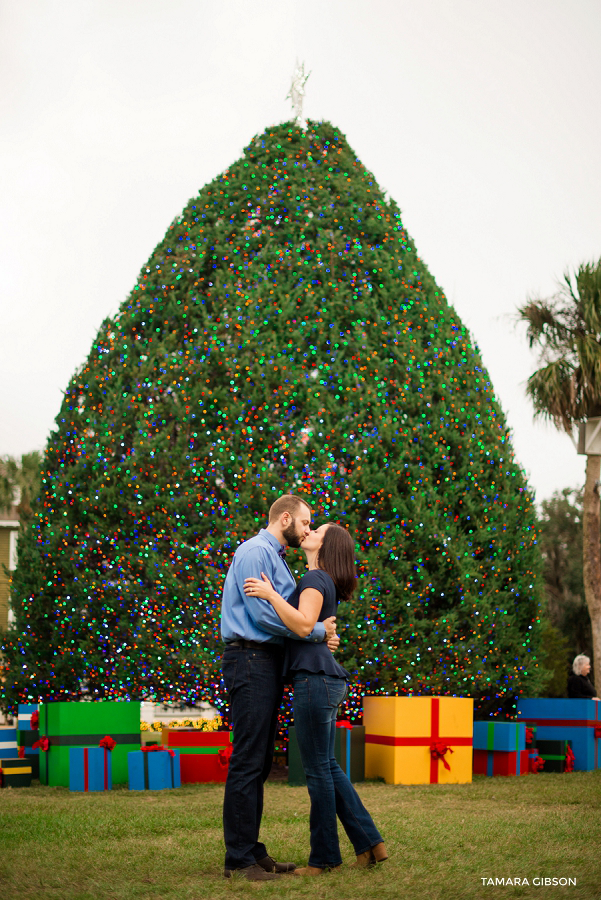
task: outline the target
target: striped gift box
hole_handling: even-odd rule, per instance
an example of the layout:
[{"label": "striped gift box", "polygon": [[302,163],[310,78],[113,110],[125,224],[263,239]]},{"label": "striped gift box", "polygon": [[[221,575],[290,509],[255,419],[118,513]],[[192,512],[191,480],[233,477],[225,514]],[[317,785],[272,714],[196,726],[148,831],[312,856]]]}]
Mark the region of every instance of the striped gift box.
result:
[{"label": "striped gift box", "polygon": [[13,757],[18,757],[17,729],[13,727],[0,727],[0,756]]},{"label": "striped gift box", "polygon": [[18,724],[17,726],[20,731],[31,730],[31,717],[34,712],[39,712],[39,704],[18,704]]}]

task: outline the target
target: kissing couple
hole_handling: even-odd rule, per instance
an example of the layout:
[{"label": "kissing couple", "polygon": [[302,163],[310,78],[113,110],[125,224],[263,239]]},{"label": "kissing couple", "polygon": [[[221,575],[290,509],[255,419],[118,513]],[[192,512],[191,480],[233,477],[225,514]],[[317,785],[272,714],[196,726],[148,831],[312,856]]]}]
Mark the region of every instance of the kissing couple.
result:
[{"label": "kissing couple", "polygon": [[[270,508],[268,525],[236,549],[224,586],[221,615],[221,633],[224,643],[223,676],[228,698],[234,743],[225,788],[223,817],[226,852],[224,875],[229,878],[235,873],[251,881],[274,880],[284,874],[314,876],[339,868],[342,863],[336,821],[339,817],[357,856],[354,866],[370,867],[388,858],[383,839],[352,784],[335,759],[334,749],[337,709],[347,696],[349,673],[332,657],[340,642],[336,629],[337,602],[350,599],[356,586],[354,541],[344,527],[328,522],[311,531],[311,508],[301,496],[289,494],[280,496]],[[294,685],[294,721],[311,803],[310,820],[310,856],[306,867],[274,860],[259,839],[265,782],[271,770],[278,713],[282,699],[284,682]],[[301,547],[306,555],[308,570],[297,584],[286,562],[286,547]]]}]

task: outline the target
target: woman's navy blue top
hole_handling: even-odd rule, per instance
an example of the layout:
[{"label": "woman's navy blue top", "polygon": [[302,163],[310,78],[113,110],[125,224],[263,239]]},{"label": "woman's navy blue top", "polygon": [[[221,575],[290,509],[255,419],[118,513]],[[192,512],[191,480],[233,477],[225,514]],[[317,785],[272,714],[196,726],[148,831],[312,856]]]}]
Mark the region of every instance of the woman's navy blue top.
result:
[{"label": "woman's navy blue top", "polygon": [[[320,673],[340,678],[349,679],[350,675],[344,668],[337,663],[325,641],[320,643],[308,642],[291,639],[285,639],[286,648],[284,664],[284,675],[290,682],[293,674],[299,672]],[[336,615],[338,600],[337,590],[331,577],[324,570],[316,569],[308,572],[301,578],[288,601],[294,608],[298,609],[300,596],[303,590],[312,588],[320,592],[323,597],[323,603],[317,621],[321,622],[326,618]]]}]

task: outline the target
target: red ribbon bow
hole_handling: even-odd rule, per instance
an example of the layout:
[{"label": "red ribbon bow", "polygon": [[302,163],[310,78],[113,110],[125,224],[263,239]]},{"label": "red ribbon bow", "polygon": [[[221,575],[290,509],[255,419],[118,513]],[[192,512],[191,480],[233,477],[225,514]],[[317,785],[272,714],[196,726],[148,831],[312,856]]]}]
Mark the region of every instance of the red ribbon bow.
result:
[{"label": "red ribbon bow", "polygon": [[450,770],[450,766],[445,757],[447,752],[453,753],[453,749],[439,742],[436,742],[430,745],[431,758],[442,761],[444,767],[448,770]]},{"label": "red ribbon bow", "polygon": [[526,743],[532,744],[534,737],[534,729],[527,726],[526,731]]},{"label": "red ribbon bow", "polygon": [[574,765],[575,757],[571,748],[568,743],[567,747],[565,759],[565,768],[564,770],[566,773],[574,771]]},{"label": "red ribbon bow", "polygon": [[229,744],[223,748],[219,748],[218,753],[218,760],[220,765],[225,768],[229,765],[229,761],[233,751],[231,744]]},{"label": "red ribbon bow", "polygon": [[110,752],[116,745],[116,741],[111,737],[107,735],[100,741],[98,746],[104,748]]},{"label": "red ribbon bow", "polygon": [[32,745],[32,749],[40,748],[44,752],[48,752],[50,744],[48,737],[42,737]]},{"label": "red ribbon bow", "polygon": [[594,734],[595,739],[600,739],[601,737],[601,727],[595,725]]},{"label": "red ribbon bow", "polygon": [[39,724],[39,711],[35,710],[31,715],[30,725],[32,730],[34,730],[38,728]]},{"label": "red ribbon bow", "polygon": [[345,728],[351,731],[353,727],[352,723],[348,720],[339,720],[336,724],[337,729],[338,728]]},{"label": "red ribbon bow", "polygon": [[529,769],[531,773],[536,774],[544,768],[544,760],[539,756],[530,759]]},{"label": "red ribbon bow", "polygon": [[18,758],[23,759],[25,756],[25,747],[22,746],[18,748]]}]

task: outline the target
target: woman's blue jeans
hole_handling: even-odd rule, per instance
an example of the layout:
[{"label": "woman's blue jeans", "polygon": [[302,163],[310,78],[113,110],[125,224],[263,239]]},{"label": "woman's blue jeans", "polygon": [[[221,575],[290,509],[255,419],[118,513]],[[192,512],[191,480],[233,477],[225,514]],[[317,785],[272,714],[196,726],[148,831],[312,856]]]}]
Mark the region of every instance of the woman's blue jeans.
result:
[{"label": "woman's blue jeans", "polygon": [[320,868],[335,867],[342,863],[338,837],[336,816],[340,820],[358,856],[383,840],[350,781],[337,762],[334,755],[337,709],[346,696],[347,686],[346,680],[326,675],[299,672],[294,675],[294,719],[298,742],[311,802],[310,821],[310,849],[309,865]]}]

